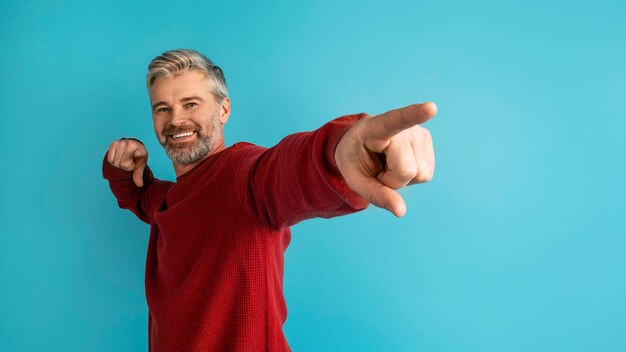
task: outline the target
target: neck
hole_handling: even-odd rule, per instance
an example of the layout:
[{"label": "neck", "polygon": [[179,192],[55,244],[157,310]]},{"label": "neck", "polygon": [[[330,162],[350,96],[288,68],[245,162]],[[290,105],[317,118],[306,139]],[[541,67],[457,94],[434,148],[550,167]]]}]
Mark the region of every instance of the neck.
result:
[{"label": "neck", "polygon": [[196,166],[209,157],[226,149],[225,145],[222,143],[212,149],[206,156],[192,163],[186,164],[181,164],[173,162],[174,170],[177,178],[194,169]]}]

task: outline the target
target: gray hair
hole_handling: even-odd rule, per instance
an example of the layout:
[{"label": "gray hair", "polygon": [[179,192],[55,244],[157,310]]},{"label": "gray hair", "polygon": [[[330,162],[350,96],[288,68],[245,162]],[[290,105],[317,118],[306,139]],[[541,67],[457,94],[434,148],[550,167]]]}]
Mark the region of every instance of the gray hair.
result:
[{"label": "gray hair", "polygon": [[197,51],[190,49],[178,49],[164,52],[163,54],[154,58],[149,64],[146,81],[148,90],[150,90],[155,81],[159,77],[172,77],[194,70],[199,71],[205,74],[209,81],[213,83],[213,92],[219,104],[228,94],[226,83],[223,71],[209,59]]}]

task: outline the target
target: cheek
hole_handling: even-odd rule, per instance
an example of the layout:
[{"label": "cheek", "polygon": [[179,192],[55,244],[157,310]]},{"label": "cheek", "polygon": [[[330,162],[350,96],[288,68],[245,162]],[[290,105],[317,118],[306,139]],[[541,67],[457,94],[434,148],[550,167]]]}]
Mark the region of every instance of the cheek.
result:
[{"label": "cheek", "polygon": [[159,123],[155,121],[153,124],[154,130],[157,137],[160,141],[163,141],[164,139],[163,133],[164,127],[164,125]]},{"label": "cheek", "polygon": [[162,132],[164,127],[165,127],[166,121],[167,120],[162,117],[158,116],[157,117],[153,117],[153,126],[155,130],[155,131]]}]

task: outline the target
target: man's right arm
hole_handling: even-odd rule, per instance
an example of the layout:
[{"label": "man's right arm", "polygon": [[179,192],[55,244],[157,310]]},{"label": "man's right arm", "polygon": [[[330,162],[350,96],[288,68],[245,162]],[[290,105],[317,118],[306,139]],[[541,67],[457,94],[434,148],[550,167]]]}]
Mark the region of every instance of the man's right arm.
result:
[{"label": "man's right arm", "polygon": [[129,209],[142,221],[149,223],[154,209],[172,182],[156,180],[147,164],[148,153],[143,143],[135,139],[124,138],[111,144],[103,160],[103,177],[108,180],[111,189],[118,202],[120,208]]}]

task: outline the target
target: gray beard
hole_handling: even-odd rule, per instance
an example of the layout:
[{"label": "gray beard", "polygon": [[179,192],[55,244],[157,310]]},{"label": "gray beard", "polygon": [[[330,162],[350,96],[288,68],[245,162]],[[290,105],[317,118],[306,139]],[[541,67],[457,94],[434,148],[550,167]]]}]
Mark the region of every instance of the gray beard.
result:
[{"label": "gray beard", "polygon": [[202,159],[208,155],[213,149],[221,133],[221,125],[218,119],[215,118],[211,133],[208,134],[201,130],[197,130],[198,139],[191,144],[185,144],[181,146],[173,146],[166,141],[165,143],[161,143],[164,148],[167,155],[174,163],[183,164],[190,164]]}]

